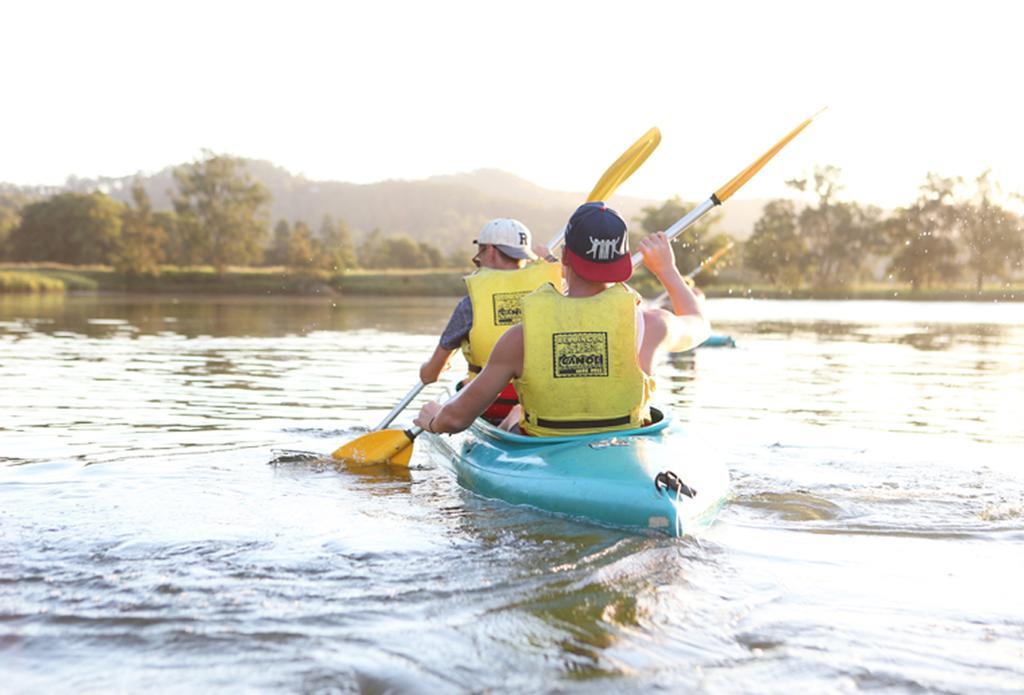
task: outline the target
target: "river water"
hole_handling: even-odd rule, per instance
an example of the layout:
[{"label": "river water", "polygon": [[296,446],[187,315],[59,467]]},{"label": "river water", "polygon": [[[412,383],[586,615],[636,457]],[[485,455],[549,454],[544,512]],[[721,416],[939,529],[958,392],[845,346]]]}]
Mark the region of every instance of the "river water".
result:
[{"label": "river water", "polygon": [[659,399],[718,449],[730,466],[734,494],[712,527],[698,538],[638,536],[480,499],[461,489],[428,448],[418,447],[411,471],[340,472],[304,452],[327,453],[376,422],[416,379],[417,364],[430,352],[455,300],[413,299],[322,301],[0,296],[0,690],[7,692],[243,690],[406,692],[636,690],[748,692],[1022,692],[1024,685],[1024,304],[710,300],[710,317],[738,346],[667,358],[658,365]]}]

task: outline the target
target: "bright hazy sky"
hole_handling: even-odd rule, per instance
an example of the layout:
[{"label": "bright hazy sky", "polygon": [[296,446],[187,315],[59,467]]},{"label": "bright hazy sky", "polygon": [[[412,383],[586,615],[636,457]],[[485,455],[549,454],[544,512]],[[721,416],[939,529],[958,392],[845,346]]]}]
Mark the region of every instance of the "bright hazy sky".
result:
[{"label": "bright hazy sky", "polygon": [[428,1],[304,2],[54,2],[35,0],[5,5],[0,50],[3,98],[0,108],[0,182],[59,184],[69,176],[126,175],[195,159],[202,148],[269,160],[307,177],[366,183],[388,178],[416,178],[494,166],[550,188],[585,192],[619,153],[652,124],[661,127],[664,141],[652,157],[619,191],[631,195],[703,199],[803,119],[825,104],[830,108],[736,196],[752,198],[785,194],[784,181],[823,163],[842,167],[848,196],[888,206],[911,201],[927,171],[972,176],[989,167],[1008,190],[1024,192],[1024,94],[1024,2],[696,2]]}]

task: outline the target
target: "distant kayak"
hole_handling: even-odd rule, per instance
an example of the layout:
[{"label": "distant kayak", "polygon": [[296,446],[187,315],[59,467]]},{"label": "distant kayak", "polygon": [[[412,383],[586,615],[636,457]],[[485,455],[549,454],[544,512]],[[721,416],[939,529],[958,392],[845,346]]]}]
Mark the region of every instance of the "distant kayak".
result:
[{"label": "distant kayak", "polygon": [[712,334],[709,338],[698,346],[698,348],[711,347],[736,347],[736,342],[731,336],[720,334]]},{"label": "distant kayak", "polygon": [[650,530],[682,537],[710,524],[729,492],[729,475],[723,463],[669,414],[656,411],[656,421],[647,427],[611,433],[556,437],[531,437],[502,431],[480,419],[466,432],[452,438],[423,434],[444,455],[462,487],[481,496],[611,526]]}]

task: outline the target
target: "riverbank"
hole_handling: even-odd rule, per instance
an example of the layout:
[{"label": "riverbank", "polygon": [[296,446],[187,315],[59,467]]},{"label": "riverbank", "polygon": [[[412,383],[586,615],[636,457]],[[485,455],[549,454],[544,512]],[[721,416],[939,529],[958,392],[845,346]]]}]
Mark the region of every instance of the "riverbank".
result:
[{"label": "riverbank", "polygon": [[119,273],[107,266],[86,266],[19,264],[0,265],[0,293],[29,293],[46,291],[117,292],[144,294],[175,294],[293,296],[387,295],[396,296],[458,296],[466,291],[462,278],[469,270],[348,271],[341,273],[329,273],[318,271],[300,271],[283,268],[229,268],[223,275],[208,267],[163,267],[159,276],[130,276]]},{"label": "riverbank", "polygon": [[[0,293],[79,292],[119,292],[143,294],[188,294],[262,296],[411,296],[457,297],[466,293],[462,278],[470,269],[410,270],[360,270],[332,273],[275,268],[230,268],[221,276],[209,267],[186,268],[164,267],[159,276],[131,277],[102,266],[0,264]],[[988,284],[980,292],[972,286],[950,286],[913,291],[906,285],[875,283],[832,289],[786,289],[768,285],[735,283],[703,286],[708,298],[745,297],[760,299],[881,300],[890,299],[917,301],[1024,301],[1024,282],[1011,284]],[[645,296],[653,296],[661,292],[657,282],[645,272],[639,272],[630,283]]]}]

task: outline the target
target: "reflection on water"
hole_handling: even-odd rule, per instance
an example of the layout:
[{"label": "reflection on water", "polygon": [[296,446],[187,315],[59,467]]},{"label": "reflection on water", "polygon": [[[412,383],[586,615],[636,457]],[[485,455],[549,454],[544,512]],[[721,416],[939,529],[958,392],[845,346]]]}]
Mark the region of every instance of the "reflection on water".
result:
[{"label": "reflection on water", "polygon": [[101,295],[73,296],[0,295],[0,325],[6,333],[72,334],[100,338],[123,336],[244,337],[275,337],[307,334],[317,331],[345,331],[364,330],[430,332],[436,329],[439,316],[452,310],[455,299],[405,297],[381,301],[370,298],[334,299],[308,298],[225,298]]},{"label": "reflection on water", "polygon": [[776,514],[782,519],[788,521],[830,521],[839,517],[841,513],[841,508],[826,499],[820,498],[803,491],[779,493],[765,492],[743,498],[738,502],[752,508],[764,510],[769,513]]},{"label": "reflection on water", "polygon": [[1024,680],[1024,622],[1013,598],[1024,580],[1024,430],[1018,422],[1024,383],[1024,325],[1017,305],[710,300],[716,330],[736,337],[739,348],[672,356],[659,365],[658,398],[722,451],[731,465],[735,496],[706,536],[679,540],[603,529],[475,497],[459,488],[432,452],[418,449],[408,469],[337,470],[328,453],[375,423],[411,385],[455,302],[443,299],[317,300],[0,296],[0,651],[6,687],[16,691],[180,689],[438,691],[531,691],[593,687],[747,693],[769,690],[1015,692]]}]

